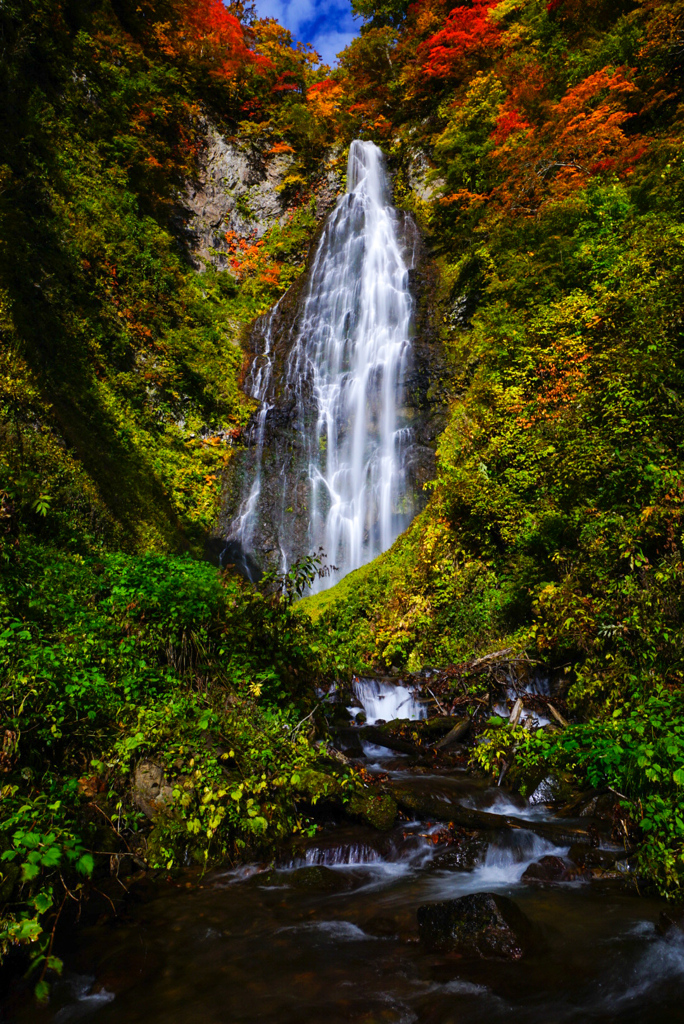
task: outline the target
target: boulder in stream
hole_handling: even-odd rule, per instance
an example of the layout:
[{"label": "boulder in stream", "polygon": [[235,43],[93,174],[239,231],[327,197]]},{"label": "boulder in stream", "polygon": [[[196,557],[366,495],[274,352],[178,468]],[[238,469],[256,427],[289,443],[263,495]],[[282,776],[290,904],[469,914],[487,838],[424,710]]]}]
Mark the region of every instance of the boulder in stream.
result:
[{"label": "boulder in stream", "polygon": [[533,931],[531,922],[515,903],[507,897],[493,893],[475,893],[457,899],[423,905],[417,911],[420,939],[428,949],[441,952],[448,952],[471,958],[519,960],[532,946]]},{"label": "boulder in stream", "polygon": [[437,845],[433,856],[426,866],[426,870],[471,871],[479,864],[484,862],[490,839],[485,833],[470,832],[456,828],[447,832],[447,842],[443,845]]},{"label": "boulder in stream", "polygon": [[523,874],[521,881],[525,883],[549,883],[560,882],[568,880],[570,876],[567,865],[560,857],[552,855],[543,856],[539,861],[530,864]]},{"label": "boulder in stream", "polygon": [[351,881],[343,874],[323,865],[311,865],[296,869],[288,874],[284,874],[281,879],[290,884],[293,888],[304,891],[335,893],[347,890],[351,887]]},{"label": "boulder in stream", "polygon": [[363,791],[358,791],[352,794],[346,806],[347,811],[353,816],[361,819],[379,830],[386,831],[394,825],[398,812],[397,803],[392,795],[376,790],[371,789]]}]

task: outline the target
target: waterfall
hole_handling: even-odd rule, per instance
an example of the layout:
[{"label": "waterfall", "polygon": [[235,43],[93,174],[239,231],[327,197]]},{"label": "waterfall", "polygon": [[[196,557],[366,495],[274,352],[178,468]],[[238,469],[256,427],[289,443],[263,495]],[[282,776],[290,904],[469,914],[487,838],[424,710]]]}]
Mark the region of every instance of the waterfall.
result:
[{"label": "waterfall", "polygon": [[[394,683],[374,678],[364,677],[355,677],[353,681],[354,694],[364,711],[366,718],[366,724],[371,725],[380,720],[388,722],[399,719],[417,720],[427,718],[426,707],[416,699],[414,691],[399,683]],[[349,708],[353,715],[357,709]]]},{"label": "waterfall", "polygon": [[[382,152],[371,142],[354,141],[350,147],[346,190],[329,217],[315,253],[283,365],[281,390],[293,407],[294,439],[270,473],[272,492],[278,486],[281,499],[277,514],[271,499],[269,514],[277,520],[271,550],[278,547],[281,568],[286,569],[296,557],[321,547],[340,574],[319,584],[326,587],[387,549],[410,521],[414,508],[406,481],[405,454],[413,434],[401,416],[404,377],[410,345],[412,301],[408,285],[409,272],[403,249],[400,217],[391,202]],[[249,439],[255,450],[251,480],[246,482],[239,512],[230,526],[229,539],[251,549],[264,485],[263,453],[265,428],[276,398],[271,335],[276,310],[265,325],[263,351],[254,359],[247,391],[261,403]],[[293,516],[304,522],[296,537]]]},{"label": "waterfall", "polygon": [[226,547],[221,557],[221,561],[227,560],[236,563],[249,579],[256,580],[259,574],[258,567],[249,554],[256,520],[256,511],[261,492],[262,476],[262,459],[267,417],[273,406],[268,400],[273,378],[272,327],[280,303],[277,303],[268,316],[264,333],[264,351],[252,363],[245,385],[245,390],[260,403],[258,411],[250,429],[249,440],[256,448],[255,473],[246,498],[242,501],[238,515],[233,521],[228,535]]},{"label": "waterfall", "polygon": [[255,521],[256,506],[261,492],[262,457],[267,416],[273,407],[267,400],[272,381],[273,370],[272,351],[272,324],[278,308],[277,304],[269,315],[264,335],[265,341],[263,354],[253,361],[246,383],[245,390],[260,403],[255,422],[252,426],[250,440],[256,443],[256,472],[248,494],[233,525],[231,537],[239,541],[246,552],[250,548]]}]

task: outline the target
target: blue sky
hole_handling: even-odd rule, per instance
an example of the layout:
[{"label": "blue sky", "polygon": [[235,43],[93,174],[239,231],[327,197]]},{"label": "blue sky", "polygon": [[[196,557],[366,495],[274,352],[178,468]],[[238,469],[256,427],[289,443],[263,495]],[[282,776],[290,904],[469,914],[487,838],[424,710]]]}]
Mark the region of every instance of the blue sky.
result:
[{"label": "blue sky", "polygon": [[294,39],[307,43],[311,43],[322,58],[323,63],[334,65],[336,61],[336,54],[344,48],[359,32],[361,21],[353,18],[349,0],[256,0],[257,14],[262,17],[272,17],[292,32]]}]

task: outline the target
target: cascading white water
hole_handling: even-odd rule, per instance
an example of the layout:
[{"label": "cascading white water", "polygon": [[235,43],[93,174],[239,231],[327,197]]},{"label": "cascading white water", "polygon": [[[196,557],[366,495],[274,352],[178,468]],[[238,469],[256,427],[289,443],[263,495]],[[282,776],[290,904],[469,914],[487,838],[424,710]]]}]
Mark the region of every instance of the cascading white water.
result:
[{"label": "cascading white water", "polygon": [[414,692],[400,683],[396,684],[373,678],[356,677],[353,681],[354,694],[364,711],[367,725],[371,725],[378,721],[392,721],[397,719],[420,720],[427,716],[425,705],[421,704],[415,697]]},{"label": "cascading white water", "polygon": [[[282,482],[281,525],[271,523],[283,570],[304,553],[321,548],[340,572],[319,582],[318,587],[328,586],[388,548],[409,522],[413,511],[406,484],[404,455],[411,440],[411,430],[401,419],[400,412],[412,314],[408,267],[402,251],[400,218],[391,203],[382,153],[373,143],[354,141],[350,148],[347,172],[347,190],[329,217],[315,254],[284,370],[284,398],[294,406],[294,441],[275,467]],[[271,336],[273,313],[266,327],[264,349],[257,357],[247,389],[261,404],[251,441],[257,448],[254,475],[228,535],[247,550],[252,543],[259,507],[262,484],[262,453],[266,421],[274,400]],[[271,519],[276,518],[272,494],[269,509]],[[300,532],[294,537],[293,516]],[[302,516],[306,516],[306,529],[301,530]]]},{"label": "cascading white water", "polygon": [[354,141],[350,148],[347,173],[347,190],[328,222],[315,257],[299,333],[289,361],[287,382],[298,398],[310,380],[319,413],[308,438],[310,497],[310,536],[313,544],[321,543],[329,558],[343,574],[360,566],[388,548],[402,529],[401,510],[405,484],[400,451],[406,428],[397,428],[397,415],[408,348],[412,306],[408,285],[408,271],[400,247],[396,212],[391,204],[382,153],[373,143]]},{"label": "cascading white water", "polygon": [[244,551],[248,551],[251,544],[257,504],[261,491],[262,457],[267,416],[273,405],[267,401],[271,386],[273,373],[272,346],[272,325],[280,303],[277,303],[269,315],[264,333],[264,351],[252,364],[245,386],[247,393],[261,403],[252,428],[252,440],[256,447],[256,472],[247,496],[241,505],[238,515],[231,525],[229,539],[238,541]]}]

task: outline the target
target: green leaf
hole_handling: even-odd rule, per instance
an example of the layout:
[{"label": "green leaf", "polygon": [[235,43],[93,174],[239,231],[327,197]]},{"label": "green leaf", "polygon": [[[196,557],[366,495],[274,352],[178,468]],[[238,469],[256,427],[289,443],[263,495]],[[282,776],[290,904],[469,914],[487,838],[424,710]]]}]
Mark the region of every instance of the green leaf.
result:
[{"label": "green leaf", "polygon": [[41,858],[41,863],[46,867],[55,867],[60,863],[62,854],[58,846],[49,846]]},{"label": "green leaf", "polygon": [[127,750],[132,750],[136,748],[145,742],[145,737],[143,733],[139,732],[134,737],[129,737],[125,740],[124,745]]},{"label": "green leaf", "polygon": [[91,853],[84,853],[78,860],[76,864],[77,871],[87,876],[91,876],[94,869],[94,859]]},{"label": "green leaf", "polygon": [[39,892],[33,899],[33,904],[35,908],[40,914],[44,913],[52,906],[53,902],[52,896],[48,893],[44,892]]},{"label": "green leaf", "polygon": [[46,961],[46,965],[49,969],[54,970],[57,974],[61,976],[63,969],[63,961],[59,957],[52,955],[48,956]]},{"label": "green leaf", "polygon": [[13,925],[8,929],[12,941],[19,942],[31,942],[36,941],[43,932],[43,928],[37,920],[33,919],[26,919]]},{"label": "green leaf", "polygon": [[36,984],[35,991],[36,1000],[42,1005],[47,1004],[49,999],[50,989],[49,983],[43,979]]},{"label": "green leaf", "polygon": [[206,730],[209,726],[214,716],[212,711],[210,709],[206,709],[201,715],[198,722],[198,727],[203,730]]}]

